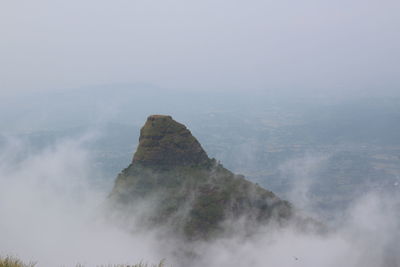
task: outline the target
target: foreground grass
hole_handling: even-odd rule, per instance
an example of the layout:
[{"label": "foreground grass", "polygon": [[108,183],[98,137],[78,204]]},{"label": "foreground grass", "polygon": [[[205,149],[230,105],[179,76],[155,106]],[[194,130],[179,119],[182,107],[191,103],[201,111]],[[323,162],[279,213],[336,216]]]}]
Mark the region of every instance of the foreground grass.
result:
[{"label": "foreground grass", "polygon": [[6,257],[0,257],[0,267],[33,267],[37,264],[32,262],[28,263],[25,263],[18,259],[18,258],[8,256]]},{"label": "foreground grass", "polygon": [[[163,260],[158,264],[152,264],[150,265],[146,263],[140,263],[132,265],[126,264],[107,265],[101,265],[97,267],[165,267],[165,261]],[[82,265],[78,265],[75,267],[85,267]]]},{"label": "foreground grass", "polygon": [[[8,256],[6,257],[0,257],[0,267],[35,267],[36,263],[32,262],[28,263],[24,263],[24,262],[15,257],[12,257]],[[97,267],[165,267],[165,263],[163,259],[159,264],[154,264],[140,263],[132,265],[126,264],[116,264],[100,265]],[[76,267],[85,267],[85,266],[81,264],[77,264]]]}]

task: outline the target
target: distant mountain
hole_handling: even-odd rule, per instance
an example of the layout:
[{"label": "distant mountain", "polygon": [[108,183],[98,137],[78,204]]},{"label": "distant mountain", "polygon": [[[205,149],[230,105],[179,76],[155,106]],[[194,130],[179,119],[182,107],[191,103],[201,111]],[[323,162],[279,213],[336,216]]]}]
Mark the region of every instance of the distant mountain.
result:
[{"label": "distant mountain", "polygon": [[[139,143],[131,164],[118,175],[113,189],[110,195],[110,201],[126,212],[137,212],[143,224],[149,226],[162,226],[166,227],[190,240],[201,239],[208,239],[230,230],[227,223],[241,219],[247,222],[249,226],[259,223],[266,223],[272,221],[283,223],[293,216],[293,209],[290,203],[279,198],[273,193],[247,180],[241,175],[236,175],[225,168],[214,159],[210,159],[198,141],[184,125],[173,120],[171,116],[157,115],[151,115],[147,120],[140,133]],[[144,205],[145,201],[150,204]]]}]

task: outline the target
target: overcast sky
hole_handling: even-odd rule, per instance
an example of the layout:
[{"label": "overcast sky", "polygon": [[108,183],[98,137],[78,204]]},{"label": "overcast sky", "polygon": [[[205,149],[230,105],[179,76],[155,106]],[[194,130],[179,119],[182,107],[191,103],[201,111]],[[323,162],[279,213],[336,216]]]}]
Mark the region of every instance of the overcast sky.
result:
[{"label": "overcast sky", "polygon": [[0,92],[4,94],[12,92],[21,93],[38,90],[50,90],[79,87],[98,84],[146,82],[165,88],[196,90],[274,90],[315,91],[326,92],[335,90],[343,93],[362,91],[393,92],[400,91],[400,0],[304,0],[300,1],[278,0],[203,0],[199,1],[183,0],[34,0],[1,0],[0,8]]}]

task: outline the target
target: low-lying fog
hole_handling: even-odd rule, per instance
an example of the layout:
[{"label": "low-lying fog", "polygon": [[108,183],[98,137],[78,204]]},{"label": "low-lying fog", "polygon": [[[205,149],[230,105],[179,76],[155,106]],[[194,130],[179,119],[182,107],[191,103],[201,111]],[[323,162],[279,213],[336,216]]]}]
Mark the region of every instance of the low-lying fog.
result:
[{"label": "low-lying fog", "polygon": [[[157,263],[166,258],[167,266],[180,267],[268,266],[277,267],[303,266],[308,267],[348,266],[353,267],[400,266],[400,190],[400,52],[400,0],[274,1],[213,0],[191,1],[183,0],[119,1],[87,0],[0,1],[0,258],[10,254],[26,261],[38,261],[38,267],[73,266],[78,263],[87,266],[144,262]],[[124,226],[135,220],[135,214],[129,214],[127,221],[114,220],[104,205],[118,172],[129,164],[141,125],[149,114],[168,114],[188,126],[209,154],[234,172],[242,172],[250,180],[268,188],[333,229],[324,235],[300,232],[291,228],[264,227],[252,238],[243,239],[241,234],[207,243],[195,243],[184,246],[175,238],[160,238],[162,230],[147,231]],[[191,262],[186,256],[189,249],[197,255]]]},{"label": "low-lying fog", "polygon": [[[161,240],[155,231],[125,231],[120,222],[116,223],[108,217],[103,205],[112,186],[111,180],[102,184],[93,177],[101,175],[95,167],[92,155],[85,147],[85,142],[97,136],[87,135],[73,140],[65,139],[44,149],[32,152],[23,141],[9,137],[0,154],[0,255],[15,255],[27,261],[37,261],[39,266],[49,267],[56,266],[73,266],[78,263],[90,266],[109,264],[148,262],[156,263],[165,258],[168,265],[179,266],[186,261],[179,256],[180,243],[172,238],[168,240]],[[400,256],[397,252],[400,239],[400,198],[387,194],[375,192],[365,192],[348,210],[334,220],[326,223],[333,226],[331,232],[323,235],[300,232],[289,227],[285,228],[266,227],[255,237],[244,239],[239,235],[207,243],[195,243],[190,247],[198,255],[194,261],[190,262],[190,266],[305,266],[309,267],[334,266],[400,266]],[[308,205],[309,200],[299,193],[299,197],[294,204],[304,208]],[[292,175],[298,175],[298,179],[303,179],[305,170],[301,170],[298,165]]]}]

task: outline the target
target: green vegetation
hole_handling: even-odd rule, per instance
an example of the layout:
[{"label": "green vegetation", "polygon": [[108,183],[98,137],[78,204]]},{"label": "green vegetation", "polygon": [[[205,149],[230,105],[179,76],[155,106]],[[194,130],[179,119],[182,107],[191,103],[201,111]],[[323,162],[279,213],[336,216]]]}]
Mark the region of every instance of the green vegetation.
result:
[{"label": "green vegetation", "polygon": [[6,257],[0,257],[0,267],[33,267],[37,264],[32,262],[28,263],[25,263],[17,258],[15,257],[8,256]]},{"label": "green vegetation", "polygon": [[[156,222],[164,222],[168,219],[173,219],[175,230],[183,229],[186,236],[208,238],[213,233],[219,229],[219,225],[225,218],[235,218],[245,215],[250,215],[256,219],[261,221],[269,219],[273,207],[283,208],[287,210],[280,214],[282,218],[290,216],[290,204],[281,200],[272,193],[248,181],[241,176],[234,174],[222,166],[217,164],[210,168],[199,166],[178,166],[165,170],[157,170],[137,164],[132,164],[118,176],[111,198],[118,202],[122,202],[130,205],[139,199],[157,198],[158,202],[152,216],[151,221]],[[187,209],[187,214],[181,211]]]},{"label": "green vegetation", "polygon": [[[0,257],[0,267],[32,267],[36,266],[36,263],[25,263],[19,259],[15,257],[12,257],[9,256],[5,257]],[[164,267],[165,265],[165,261],[163,260],[159,262],[161,263],[155,264],[150,264],[141,262],[136,264],[130,265],[132,264],[114,264],[100,265],[97,267]],[[85,266],[81,264],[77,264],[76,267],[85,267]]]},{"label": "green vegetation", "polygon": [[[165,261],[163,260],[159,262],[161,263],[156,264],[152,264],[144,263],[141,262],[137,264],[131,265],[127,264],[123,264],[107,265],[101,265],[97,267],[164,267],[165,265]],[[83,266],[76,266],[79,267],[85,267]]]}]

